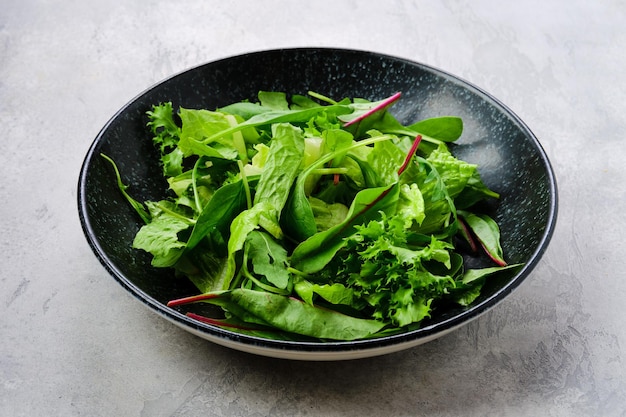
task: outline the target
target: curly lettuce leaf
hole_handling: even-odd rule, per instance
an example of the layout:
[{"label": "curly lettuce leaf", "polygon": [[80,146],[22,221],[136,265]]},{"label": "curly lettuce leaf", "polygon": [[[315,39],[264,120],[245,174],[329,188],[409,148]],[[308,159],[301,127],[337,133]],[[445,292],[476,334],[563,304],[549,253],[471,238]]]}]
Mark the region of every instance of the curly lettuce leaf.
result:
[{"label": "curly lettuce leaf", "polygon": [[465,188],[469,180],[475,175],[477,167],[475,164],[471,164],[461,160],[453,156],[446,146],[440,146],[432,152],[431,152],[427,159],[430,164],[439,172],[441,179],[445,185],[449,197],[454,198]]},{"label": "curly lettuce leaf", "polygon": [[151,214],[151,221],[140,228],[133,241],[133,248],[145,250],[153,255],[152,265],[156,267],[169,267],[174,265],[182,253],[186,245],[179,237],[180,233],[191,228],[193,222],[182,215],[176,212],[176,207],[172,204],[166,201],[157,203],[151,202],[146,202]]},{"label": "curly lettuce leaf", "polygon": [[366,300],[374,310],[373,317],[400,327],[421,321],[430,314],[431,301],[440,297],[457,285],[451,275],[437,275],[426,266],[430,263],[440,264],[439,269],[453,272],[450,252],[454,247],[449,243],[432,237],[424,246],[410,247],[406,242],[411,240],[408,236],[411,232],[404,228],[404,220],[398,217],[384,217],[358,227],[356,233],[348,238],[347,246],[340,256],[344,258],[346,264],[358,265],[358,273],[339,274],[339,279],[343,279],[348,286],[354,289],[355,295]]}]

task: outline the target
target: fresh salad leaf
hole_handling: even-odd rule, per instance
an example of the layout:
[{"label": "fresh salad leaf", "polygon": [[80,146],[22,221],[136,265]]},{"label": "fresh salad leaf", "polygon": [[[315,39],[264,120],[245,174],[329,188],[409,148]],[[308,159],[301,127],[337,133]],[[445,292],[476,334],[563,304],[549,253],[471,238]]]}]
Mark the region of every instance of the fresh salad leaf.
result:
[{"label": "fresh salad leaf", "polygon": [[468,225],[471,231],[476,237],[491,259],[499,266],[506,266],[506,262],[503,257],[503,251],[500,242],[500,231],[498,225],[492,218],[487,215],[483,214],[482,215],[464,212],[461,213],[464,222]]},{"label": "fresh salad leaf", "polygon": [[175,208],[171,203],[163,202],[159,203],[147,202],[151,215],[151,221],[140,229],[136,235],[132,246],[137,249],[142,249],[153,254],[152,265],[158,267],[172,267],[181,255],[186,243],[179,241],[179,233],[183,232],[191,227],[193,223],[187,218],[177,213]]},{"label": "fresh salad leaf", "polygon": [[287,200],[294,181],[299,172],[303,157],[304,143],[301,130],[288,123],[281,123],[272,126],[273,137],[257,187],[254,198],[254,204],[263,202],[270,208],[271,212],[264,215],[278,225],[280,214]]},{"label": "fresh salad leaf", "polygon": [[[339,340],[354,340],[369,337],[383,328],[385,324],[377,320],[354,317],[335,311],[311,305],[293,297],[279,295],[266,292],[239,288],[228,291],[209,294],[183,301],[186,303],[202,301],[221,304],[225,299],[230,311],[244,321],[260,324],[267,324],[277,329],[320,339]],[[180,304],[175,301],[170,306]]]},{"label": "fresh salad leaf", "polygon": [[379,217],[381,212],[394,210],[398,196],[398,186],[394,184],[390,186],[363,190],[356,196],[347,216],[343,222],[322,232],[317,233],[301,243],[295,248],[291,256],[291,263],[294,268],[305,273],[314,273],[322,269],[346,243],[345,238],[353,233],[355,227],[373,217]]},{"label": "fresh salad leaf", "polygon": [[247,254],[248,260],[252,263],[254,272],[259,276],[264,277],[271,284],[280,289],[287,289],[290,283],[290,274],[287,269],[288,263],[288,257],[286,249],[274,240],[272,236],[266,233],[257,231],[253,231],[248,236],[246,242],[248,249]]}]

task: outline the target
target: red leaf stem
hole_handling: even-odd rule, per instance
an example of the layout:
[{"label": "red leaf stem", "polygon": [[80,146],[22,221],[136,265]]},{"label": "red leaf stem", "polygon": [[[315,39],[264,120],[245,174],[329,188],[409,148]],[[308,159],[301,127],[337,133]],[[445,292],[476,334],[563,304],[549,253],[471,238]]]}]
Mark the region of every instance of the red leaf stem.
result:
[{"label": "red leaf stem", "polygon": [[499,266],[502,267],[507,266],[507,265],[506,261],[495,258],[485,246],[481,241],[481,247],[482,247],[484,251],[491,260]]},{"label": "red leaf stem", "polygon": [[390,105],[396,101],[400,98],[401,94],[400,92],[395,94],[384,100],[379,104],[351,121],[345,123],[343,127],[347,127],[351,125],[359,122],[371,115],[384,108]]},{"label": "red leaf stem", "polygon": [[248,327],[226,322],[226,321],[219,319],[215,319],[203,316],[190,312],[185,315],[192,319],[205,323],[221,327],[226,327],[252,331],[255,328]]},{"label": "red leaf stem", "polygon": [[170,307],[178,306],[187,304],[201,301],[215,298],[219,297],[220,294],[210,293],[208,294],[202,294],[183,298],[172,300],[167,303],[167,306]]},{"label": "red leaf stem", "polygon": [[398,175],[401,175],[408,166],[420,143],[422,139],[422,135],[417,135],[402,165],[399,169],[398,171]]},{"label": "red leaf stem", "polygon": [[469,228],[463,219],[459,216],[457,220],[459,225],[462,230],[462,234],[466,239],[471,248],[472,252],[477,253],[478,249],[475,239],[473,237]]}]

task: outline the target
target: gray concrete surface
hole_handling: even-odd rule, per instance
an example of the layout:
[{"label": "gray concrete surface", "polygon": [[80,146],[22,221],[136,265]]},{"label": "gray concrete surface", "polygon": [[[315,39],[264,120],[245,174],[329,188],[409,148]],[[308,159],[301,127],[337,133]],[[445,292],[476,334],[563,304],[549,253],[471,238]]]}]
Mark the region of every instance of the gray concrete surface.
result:
[{"label": "gray concrete surface", "polygon": [[[626,355],[624,240],[626,96],[626,3],[620,0],[579,1],[326,1],[306,2],[266,1],[87,1],[3,0],[0,10],[0,259],[0,416],[626,416]],[[257,357],[220,347],[190,335],[149,312],[110,278],[91,252],[81,232],[76,209],[76,184],[81,161],[95,135],[119,107],[156,81],[194,65],[247,51],[292,46],[333,46],[366,49],[420,61],[461,76],[495,95],[526,121],[542,142],[557,172],[560,190],[560,219],[549,250],[531,277],[501,305],[471,324],[429,344],[387,356],[343,363],[302,363]]]}]

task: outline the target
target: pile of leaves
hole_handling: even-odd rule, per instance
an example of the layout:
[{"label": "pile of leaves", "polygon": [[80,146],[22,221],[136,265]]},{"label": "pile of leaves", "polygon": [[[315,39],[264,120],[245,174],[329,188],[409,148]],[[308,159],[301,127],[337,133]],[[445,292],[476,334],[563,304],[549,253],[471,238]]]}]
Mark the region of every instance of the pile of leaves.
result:
[{"label": "pile of leaves", "polygon": [[[481,201],[500,198],[482,182],[477,166],[455,158],[448,145],[462,136],[463,120],[452,115],[426,119],[405,127],[388,110],[401,97],[399,93],[379,101],[348,99],[337,101],[313,92],[306,96],[260,91],[257,102],[241,101],[216,110],[175,108],[169,103],[160,103],[148,112],[149,126],[158,149],[170,196],[162,201],[139,202],[130,196],[113,160],[104,155],[114,166],[121,191],[145,223],[134,238],[133,247],[151,253],[154,267],[171,268],[194,283],[200,293],[168,303],[173,309],[206,303],[221,307],[223,315],[216,318],[188,311],[190,317],[234,331],[278,339],[306,337],[318,340],[351,340],[374,337],[417,328],[441,300],[467,307],[478,297],[486,277],[520,265],[506,265],[495,220],[475,209]],[[494,264],[482,269],[466,269],[459,245],[482,251]]]}]

